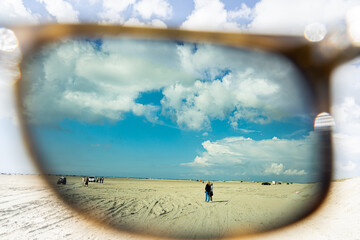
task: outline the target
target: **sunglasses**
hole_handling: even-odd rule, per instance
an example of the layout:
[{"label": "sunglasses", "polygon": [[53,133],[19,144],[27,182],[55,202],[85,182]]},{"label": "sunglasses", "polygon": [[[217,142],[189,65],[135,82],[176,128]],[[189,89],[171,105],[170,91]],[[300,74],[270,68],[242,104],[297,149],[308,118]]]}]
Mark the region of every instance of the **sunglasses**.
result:
[{"label": "sunglasses", "polygon": [[54,193],[70,207],[96,222],[139,236],[182,238],[224,238],[250,235],[286,226],[302,219],[314,212],[324,200],[330,185],[332,173],[332,150],[331,133],[334,123],[330,115],[329,78],[335,68],[359,55],[360,49],[342,34],[332,34],[316,43],[302,37],[277,36],[219,32],[206,32],[165,29],[82,24],[78,25],[44,25],[11,28],[18,41],[22,56],[20,67],[21,77],[15,82],[19,117],[24,139],[32,159]]}]

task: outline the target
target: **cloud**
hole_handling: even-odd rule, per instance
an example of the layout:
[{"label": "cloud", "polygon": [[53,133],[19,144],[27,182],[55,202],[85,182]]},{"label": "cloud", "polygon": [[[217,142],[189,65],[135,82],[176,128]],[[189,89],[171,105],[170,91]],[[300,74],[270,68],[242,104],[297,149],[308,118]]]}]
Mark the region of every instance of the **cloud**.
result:
[{"label": "cloud", "polygon": [[172,6],[165,0],[138,1],[134,0],[117,1],[111,0],[104,0],[102,6],[103,4],[103,10],[97,14],[100,19],[100,23],[124,24],[130,26],[151,26],[167,28],[166,24],[162,20],[170,18],[172,14]]},{"label": "cloud", "polygon": [[[332,106],[332,110],[334,113],[336,117],[336,121],[337,127],[338,128],[340,129],[342,133],[350,134],[354,132],[360,132],[360,106],[357,100],[352,96],[346,96],[342,103],[335,105]],[[353,124],[349,125],[350,121]]]},{"label": "cloud", "polygon": [[249,20],[252,15],[251,9],[246,6],[243,2],[240,9],[233,11],[228,12],[225,8],[224,4],[219,0],[194,0],[195,6],[192,12],[182,24],[180,28],[189,29],[214,30],[240,30],[240,25],[235,21],[241,19],[245,19]]},{"label": "cloud", "polygon": [[332,95],[333,103],[331,111],[335,119],[335,132],[333,136],[334,143],[335,167],[335,178],[341,178],[357,176],[360,169],[360,151],[359,147],[360,143],[360,95],[359,97],[360,86],[358,77],[360,73],[360,68],[356,66],[360,59],[356,59],[338,68],[333,74],[331,83],[332,87]]},{"label": "cloud", "polygon": [[358,47],[360,44],[360,29],[359,31],[360,23],[360,5],[357,6],[348,11],[346,18],[347,23],[348,27],[348,31],[351,39]]},{"label": "cloud", "polygon": [[[262,98],[271,98],[278,93],[277,86],[264,79],[248,79],[244,80],[240,78],[235,78],[228,76],[228,82],[217,80],[210,82],[195,81],[193,85],[185,86],[179,84],[165,88],[163,92],[164,96],[162,103],[163,107],[170,112],[174,112],[179,126],[187,127],[191,129],[200,129],[209,127],[210,121],[214,119],[218,119],[223,120],[229,116],[232,123],[242,119],[258,123],[265,123],[270,121],[277,117],[270,112],[266,112],[265,108],[271,108],[262,104],[265,103],[259,100]],[[226,86],[229,82],[236,86],[230,87]],[[268,85],[267,90],[261,90],[264,85]]]},{"label": "cloud", "polygon": [[150,26],[161,28],[167,28],[167,27],[166,23],[158,19],[153,19],[150,24]]},{"label": "cloud", "polygon": [[[35,61],[27,73],[34,77],[31,85],[26,87],[28,91],[24,101],[33,122],[40,123],[55,124],[65,118],[93,123],[105,120],[118,121],[124,118],[124,114],[129,112],[139,116],[144,116],[150,121],[154,121],[158,118],[154,114],[159,110],[159,106],[137,103],[136,100],[141,93],[158,89],[188,77],[181,72],[172,69],[171,60],[176,54],[176,49],[162,42],[154,43],[141,42],[125,40],[121,41],[108,40],[101,43],[101,51],[95,42],[83,41],[68,41],[50,51],[45,51],[43,56],[37,56],[42,63]],[[164,54],[159,57],[158,52]]]},{"label": "cloud", "polygon": [[[0,140],[0,152],[1,156],[0,161],[0,173],[11,173],[34,174],[38,174],[38,172],[32,161],[29,158],[28,152],[26,150],[23,146],[23,141],[20,130],[18,127],[13,124],[9,118],[5,119],[0,119],[0,133],[1,131]],[[0,82],[0,88],[1,86],[1,80]],[[4,89],[0,89],[1,92]],[[0,94],[1,99],[2,94]],[[1,108],[0,113],[1,115]]]},{"label": "cloud", "polygon": [[[335,133],[333,136],[334,145],[335,167],[335,179],[341,178],[352,177],[358,176],[360,162],[359,159],[360,155],[360,151],[359,147],[360,141],[359,132],[355,132],[351,134],[339,133]],[[348,123],[351,127],[354,123],[349,121]]]},{"label": "cloud", "polygon": [[39,22],[39,20],[40,16],[38,15],[33,14],[31,10],[25,7],[22,0],[2,0],[0,3],[0,23],[4,24],[23,24],[25,23],[30,24],[28,23],[34,24]]},{"label": "cloud", "polygon": [[132,18],[128,19],[125,23],[124,21],[124,26],[146,26],[146,23],[143,22],[136,18]]},{"label": "cloud", "polygon": [[257,32],[275,34],[284,34],[303,35],[306,26],[316,22],[328,25],[327,26],[328,30],[338,27],[339,24],[343,24],[347,11],[360,3],[356,0],[332,0],[334,1],[320,0],[316,1],[308,0],[296,1],[298,0],[262,0],[256,4],[253,10],[253,21],[248,25],[248,29],[253,32]]},{"label": "cloud", "polygon": [[248,7],[246,4],[242,3],[239,9],[226,10],[224,3],[219,0],[194,0],[195,6],[192,12],[182,24],[181,28],[189,29],[210,30],[247,31],[259,33],[295,35],[303,35],[306,26],[310,24],[317,23],[324,24],[328,31],[335,29],[344,24],[347,11],[360,4],[357,0],[335,0],[331,1],[323,0],[316,1],[308,0],[299,1],[295,0],[262,0],[257,2],[253,8]]},{"label": "cloud", "polygon": [[356,163],[352,161],[348,161],[345,165],[340,166],[341,169],[347,171],[354,171],[356,169],[357,165]]},{"label": "cloud", "polygon": [[[89,16],[89,19],[93,19],[99,23],[104,24],[124,24],[136,26],[143,25],[161,27],[166,27],[165,19],[171,18],[172,14],[172,7],[167,0],[153,0],[149,1],[125,0],[118,1],[116,0],[91,0],[87,3],[90,5],[86,8],[78,1],[73,2],[65,0],[35,0],[43,5],[47,12],[48,13],[34,14],[30,9],[25,7],[22,0],[5,0],[0,2],[0,22],[5,25],[12,24],[34,24],[42,22],[50,22],[55,18],[58,23],[75,23],[80,21],[79,16]],[[101,6],[99,10],[93,9],[98,7]],[[96,17],[90,14],[94,13]]]},{"label": "cloud", "polygon": [[229,177],[238,175],[244,173],[249,176],[281,175],[282,176],[305,176],[309,177],[308,173],[316,173],[316,135],[313,133],[302,139],[296,140],[280,139],[275,137],[271,139],[255,140],[250,138],[238,137],[228,137],[213,142],[208,140],[202,143],[204,150],[201,154],[197,155],[192,162],[182,164],[182,165],[194,168],[194,171],[207,172],[211,172],[215,170],[226,172]]},{"label": "cloud", "polygon": [[167,28],[167,25],[162,21],[158,19],[154,19],[149,22],[143,22],[136,18],[130,18],[123,24],[126,26],[149,26],[161,28]]},{"label": "cloud", "polygon": [[20,71],[18,67],[19,60],[21,59],[21,54],[20,49],[17,48],[13,51],[1,51],[0,68],[0,120],[3,118],[12,118],[13,122],[17,123],[17,118],[15,115],[15,107],[13,93],[14,89],[14,84],[20,76]]},{"label": "cloud", "polygon": [[[150,121],[154,122],[161,118],[169,118],[182,128],[194,130],[210,129],[213,119],[228,120],[235,129],[239,120],[263,124],[286,117],[307,113],[308,109],[302,98],[303,93],[299,92],[298,74],[284,60],[268,54],[244,51],[234,51],[233,49],[208,45],[179,44],[173,43],[126,40],[118,40],[104,39],[99,42],[93,41],[67,41],[35,58],[42,62],[35,61],[29,69],[33,85],[29,86],[25,103],[35,122],[54,123],[66,118],[89,122],[97,122],[105,120],[118,121],[124,119],[126,113],[132,113],[138,116],[143,116]],[[140,94],[153,91],[160,91],[163,97],[158,105],[144,104],[136,101]]]},{"label": "cloud", "polygon": [[103,6],[103,11],[99,13],[98,14],[101,23],[115,23],[122,24],[126,21],[123,15],[123,11],[124,11],[129,7],[135,3],[135,0],[124,0],[120,1],[112,0],[103,0],[102,4]]},{"label": "cloud", "polygon": [[264,172],[266,174],[272,174],[279,175],[283,172],[284,166],[283,164],[272,163],[270,167],[266,168]]},{"label": "cloud", "polygon": [[45,4],[46,9],[50,14],[56,18],[57,22],[62,23],[74,23],[79,21],[78,17],[79,13],[78,11],[74,10],[73,6],[68,2],[63,0],[36,0],[39,2]]},{"label": "cloud", "polygon": [[305,175],[308,173],[304,170],[288,169],[284,171],[284,174],[287,175]]},{"label": "cloud", "polygon": [[134,5],[134,10],[144,19],[150,20],[149,19],[153,16],[164,19],[170,18],[172,14],[172,6],[165,0],[141,0]]},{"label": "cloud", "polygon": [[252,9],[248,7],[245,3],[242,3],[241,6],[241,8],[236,10],[230,11],[228,11],[228,19],[234,20],[237,19],[244,19],[251,20],[253,17],[253,13]]},{"label": "cloud", "polygon": [[175,118],[179,126],[192,129],[199,129],[208,128],[211,121],[215,119],[223,120],[228,117],[233,128],[238,128],[238,121],[243,120],[262,124],[281,119],[284,115],[306,112],[303,97],[299,95],[298,76],[286,62],[272,55],[245,51],[234,51],[230,48],[225,48],[208,45],[199,45],[195,46],[190,44],[186,44],[178,47],[182,70],[195,76],[195,81],[178,83],[164,88],[163,92],[164,96],[161,102],[163,107],[163,114],[169,114]]},{"label": "cloud", "polygon": [[[0,98],[0,119],[4,118],[8,118],[12,116],[14,113],[14,106],[12,101],[11,94],[13,90],[13,85],[9,82],[2,81],[4,80],[3,77],[0,77],[0,93],[1,91]],[[6,71],[0,68],[0,75],[3,76],[3,75],[5,72]]]},{"label": "cloud", "polygon": [[215,118],[222,119],[231,112],[231,110],[235,107],[231,92],[226,89],[220,81],[206,82],[197,81],[190,86],[183,86],[182,84],[178,84],[165,88],[163,92],[164,96],[161,102],[164,108],[169,114],[174,113],[179,126],[192,129],[201,129],[209,126],[210,120]]}]

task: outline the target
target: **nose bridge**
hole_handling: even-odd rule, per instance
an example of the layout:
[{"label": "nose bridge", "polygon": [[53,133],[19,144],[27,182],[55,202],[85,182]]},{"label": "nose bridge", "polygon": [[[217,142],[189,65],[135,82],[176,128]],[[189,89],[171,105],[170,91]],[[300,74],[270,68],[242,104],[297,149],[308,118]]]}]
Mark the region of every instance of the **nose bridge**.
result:
[{"label": "nose bridge", "polygon": [[360,47],[356,47],[351,45],[345,48],[337,48],[332,45],[330,46],[328,42],[324,41],[325,42],[312,43],[308,43],[286,51],[282,54],[286,56],[298,66],[300,70],[304,75],[313,91],[314,100],[316,101],[316,109],[318,113],[323,112],[330,112],[331,105],[330,86],[330,78],[334,69],[342,64],[351,60],[360,55]]},{"label": "nose bridge", "polygon": [[303,67],[305,73],[308,78],[313,86],[315,93],[316,100],[318,104],[319,112],[330,112],[331,106],[331,94],[330,96],[331,89],[330,80],[332,72],[339,66],[359,56],[360,54],[360,47],[350,46],[342,50],[338,49],[334,49],[324,48],[334,52],[327,54],[323,47],[326,43],[312,46],[310,53],[308,51],[308,65],[305,60],[305,62],[299,62],[298,65]]}]

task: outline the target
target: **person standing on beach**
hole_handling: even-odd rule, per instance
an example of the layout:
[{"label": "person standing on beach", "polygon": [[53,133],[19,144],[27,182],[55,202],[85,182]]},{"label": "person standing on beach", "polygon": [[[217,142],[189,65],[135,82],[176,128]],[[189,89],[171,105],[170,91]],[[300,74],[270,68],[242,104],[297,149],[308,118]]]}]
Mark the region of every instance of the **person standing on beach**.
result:
[{"label": "person standing on beach", "polygon": [[86,177],[85,184],[86,187],[88,187],[89,179],[89,177]]},{"label": "person standing on beach", "polygon": [[213,183],[211,183],[210,197],[210,202],[214,201],[213,200],[212,197],[213,199]]},{"label": "person standing on beach", "polygon": [[210,200],[210,196],[211,188],[210,181],[208,181],[205,187],[205,202],[209,202]]}]

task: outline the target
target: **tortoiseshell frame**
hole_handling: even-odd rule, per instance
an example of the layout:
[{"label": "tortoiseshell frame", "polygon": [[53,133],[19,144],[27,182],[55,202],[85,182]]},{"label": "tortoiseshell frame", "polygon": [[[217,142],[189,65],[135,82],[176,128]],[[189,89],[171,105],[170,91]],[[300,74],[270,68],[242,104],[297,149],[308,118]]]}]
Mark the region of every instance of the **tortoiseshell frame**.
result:
[{"label": "tortoiseshell frame", "polygon": [[[106,37],[124,36],[142,39],[167,40],[171,40],[191,42],[201,42],[212,43],[227,46],[254,49],[272,52],[282,55],[295,64],[303,75],[311,92],[310,94],[315,104],[314,108],[317,113],[326,112],[330,112],[329,85],[329,78],[333,69],[341,64],[354,58],[359,55],[360,49],[349,44],[346,48],[338,48],[327,38],[320,42],[310,42],[303,37],[260,35],[239,33],[192,31],[173,29],[166,29],[142,27],[131,27],[89,24],[67,25],[51,24],[53,25],[25,26],[9,27],[15,32],[23,57],[23,62],[45,44],[57,41],[64,38],[99,37]],[[327,128],[319,131],[320,141],[319,157],[318,161],[322,170],[320,174],[321,189],[317,203],[301,216],[302,219],[314,212],[321,204],[325,198],[329,189],[332,175],[332,152],[331,129]],[[29,153],[40,172],[44,172],[39,160],[40,156],[37,152],[28,130],[25,117],[22,112],[23,108],[21,101],[22,96],[21,79],[16,83],[16,93],[18,109],[24,141]],[[135,236],[140,237],[149,237],[142,233],[136,233]],[[249,237],[249,234],[244,236],[232,236],[228,238],[239,237]],[[61,198],[61,197],[54,189],[54,193]],[[289,225],[299,219],[287,223]],[[24,68],[21,62],[20,69]],[[158,236],[155,238],[164,238]]]}]

